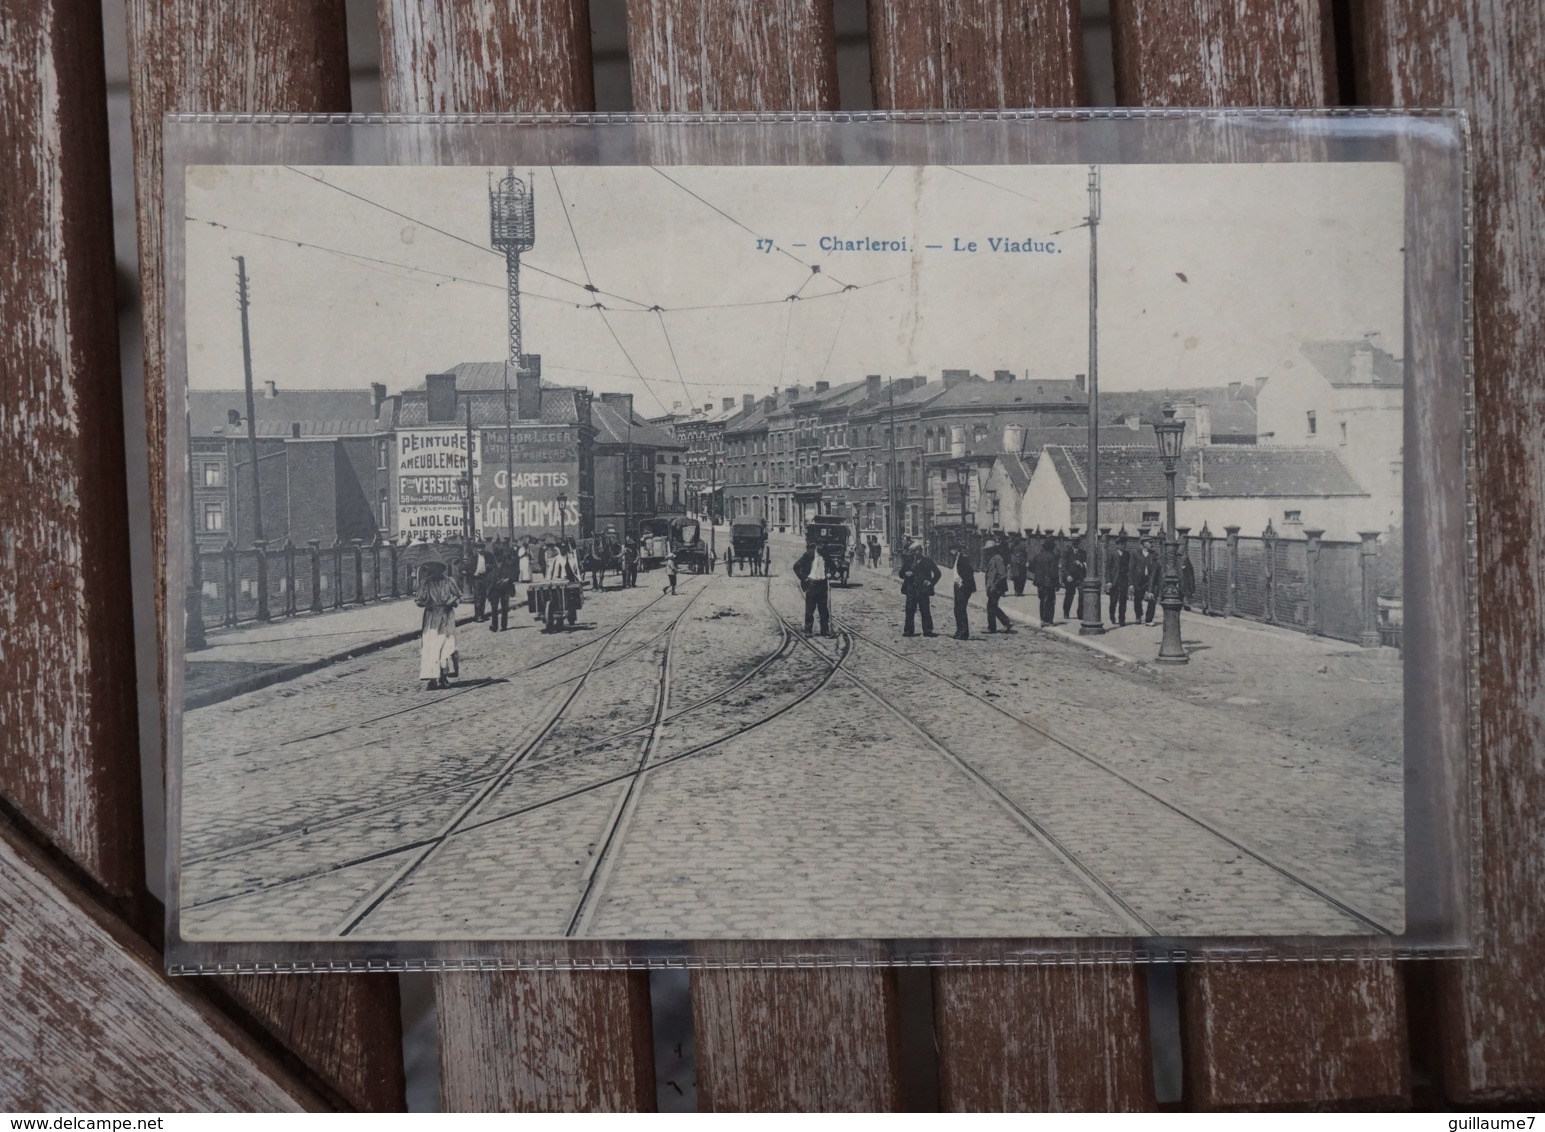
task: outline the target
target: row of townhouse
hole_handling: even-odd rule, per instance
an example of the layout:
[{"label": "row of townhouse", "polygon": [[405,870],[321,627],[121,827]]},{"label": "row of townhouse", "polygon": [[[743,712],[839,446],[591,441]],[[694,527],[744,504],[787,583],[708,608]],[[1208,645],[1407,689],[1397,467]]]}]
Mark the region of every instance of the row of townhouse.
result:
[{"label": "row of townhouse", "polygon": [[834,385],[820,380],[812,386],[790,386],[743,409],[723,427],[725,504],[729,520],[765,520],[774,531],[798,530],[817,513],[848,518],[861,534],[874,533],[885,542],[902,535],[921,535],[930,523],[938,460],[949,457],[951,436],[987,437],[1005,423],[1081,425],[1087,421],[1088,404],[1082,378],[1055,380],[1028,378],[1000,369],[988,380],[964,369],[947,369],[936,382],[924,376],[891,379],[869,374],[864,380]]}]

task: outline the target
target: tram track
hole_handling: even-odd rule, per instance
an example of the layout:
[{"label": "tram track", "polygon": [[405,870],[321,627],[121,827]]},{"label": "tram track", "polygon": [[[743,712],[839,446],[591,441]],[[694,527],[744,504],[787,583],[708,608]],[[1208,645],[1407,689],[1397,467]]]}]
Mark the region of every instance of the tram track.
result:
[{"label": "tram track", "polygon": [[[845,630],[872,649],[944,683],[1072,757],[1104,773],[1307,892],[1336,911],[1377,934],[1397,934],[1371,914],[1359,908],[1217,824],[1186,809],[1047,728],[1017,715],[949,676],[898,651],[849,625]],[[849,668],[847,678],[908,723],[942,751],[949,749],[907,712],[896,705]],[[951,752],[968,774],[981,775],[967,760]],[[1099,882],[1112,898],[1121,899],[1114,889],[1103,881]],[[982,782],[1001,796],[1002,792],[982,774]],[[1081,861],[1075,867],[1094,875]],[[1149,926],[1145,934],[1162,935]]]},{"label": "tram track", "polygon": [[[534,663],[517,667],[505,672],[461,685],[443,695],[430,697],[389,711],[339,724],[332,727],[233,752],[221,752],[219,758],[233,758],[274,751],[368,726],[402,716],[439,707],[472,692],[502,683],[519,676],[524,676],[565,659],[585,649],[610,641],[612,637],[626,629],[631,622],[664,599],[663,593],[635,611],[621,624],[599,636],[572,646]],[[541,690],[548,691],[569,681],[560,681]]]},{"label": "tram track", "polygon": [[[512,756],[495,776],[458,809],[433,837],[424,840],[412,857],[348,911],[333,934],[339,937],[348,936],[357,928],[425,864],[434,857],[480,807],[506,782],[517,766],[531,755],[557,726],[597,668],[606,646],[632,621],[631,617],[611,634],[592,658],[585,672],[559,704],[536,734]],[[678,624],[707,586],[696,591],[672,622]]]},{"label": "tram track", "polygon": [[[672,712],[665,698],[656,703],[662,717],[587,745],[595,749],[649,727],[652,733],[640,760],[628,771],[592,780],[509,811],[477,820],[469,820],[483,801],[491,797],[498,784],[485,788],[435,835],[391,846],[261,885],[190,903],[188,909],[204,908],[305,883],[312,880],[403,853],[428,850],[417,858],[414,871],[451,838],[512,820],[620,783],[637,783],[644,775],[715,749],[792,711],[828,686],[847,659],[852,644],[845,636],[835,658],[823,656],[828,669],[820,680],[774,710],[731,731],[671,755],[650,761],[647,755],[658,746],[659,728],[748,684],[784,654],[798,634],[773,606],[768,592],[764,597],[781,631],[778,647],[733,684]],[[541,733],[499,771],[478,780],[507,782],[517,773],[566,758],[574,751],[532,760],[529,755],[556,725],[578,691],[574,691],[544,725]],[[343,923],[357,926],[365,917],[354,911],[363,907],[367,915],[384,901],[391,891],[408,878],[405,865],[380,885],[371,897],[356,903]],[[299,831],[276,834],[262,842],[232,847],[183,866],[233,856],[314,833],[322,827],[315,824]],[[365,812],[357,812],[326,823],[332,825],[398,809],[415,801],[410,798]],[[568,922],[577,927],[586,902],[582,896]],[[622,842],[614,836],[618,823],[611,822],[606,844],[615,848]],[[448,786],[436,791],[436,795],[466,786]],[[587,890],[592,886],[593,872],[586,880]],[[688,612],[684,607],[675,624]],[[598,667],[593,657],[591,674]],[[605,876],[597,884],[604,890]]]},{"label": "tram track", "polygon": [[[278,829],[262,837],[224,846],[218,849],[187,857],[182,864],[185,869],[238,856],[350,823],[395,812],[412,805],[419,805],[488,781],[501,773],[497,769],[456,779],[422,792],[393,799],[376,805]],[[784,655],[792,642],[787,630],[780,625],[780,642],[772,652],[758,660],[750,670],[730,684],[679,708],[667,710],[663,723],[668,724],[731,695],[748,684]],[[517,774],[533,771],[563,760],[596,751],[655,725],[651,721],[612,733],[585,744],[541,757],[525,759],[512,773]],[[592,677],[637,654],[643,648],[675,630],[685,613],[684,608],[661,632],[623,655],[596,666],[585,678]],[[562,687],[560,682],[532,694],[541,694]]]}]

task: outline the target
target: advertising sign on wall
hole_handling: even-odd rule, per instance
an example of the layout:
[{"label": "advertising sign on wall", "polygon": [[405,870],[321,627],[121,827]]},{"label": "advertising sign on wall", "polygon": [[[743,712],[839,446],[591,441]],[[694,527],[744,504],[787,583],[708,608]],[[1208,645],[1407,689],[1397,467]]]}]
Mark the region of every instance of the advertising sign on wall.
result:
[{"label": "advertising sign on wall", "polygon": [[580,520],[578,478],[578,437],[574,429],[560,426],[527,426],[510,429],[508,453],[506,429],[484,430],[480,436],[481,458],[476,479],[480,531],[487,537],[509,537],[512,531],[510,509],[513,504],[513,537],[578,534]]},{"label": "advertising sign on wall", "polygon": [[[435,541],[462,537],[464,528],[464,509],[460,488],[461,480],[467,469],[467,435],[464,430],[436,429],[432,430],[405,430],[397,434],[396,490],[398,535],[406,541]],[[474,435],[473,465],[475,477],[479,463]]]}]

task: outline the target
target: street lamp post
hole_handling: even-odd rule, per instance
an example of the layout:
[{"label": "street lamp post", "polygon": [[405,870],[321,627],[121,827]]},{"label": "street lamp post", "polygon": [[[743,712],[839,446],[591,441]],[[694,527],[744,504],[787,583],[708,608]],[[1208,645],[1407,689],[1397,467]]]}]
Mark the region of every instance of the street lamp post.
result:
[{"label": "street lamp post", "polygon": [[961,500],[961,516],[962,536],[964,536],[965,529],[968,525],[969,485],[969,469],[963,460],[957,467],[957,482],[959,487]]},{"label": "street lamp post", "polygon": [[1097,529],[1099,525],[1098,330],[1098,227],[1101,215],[1100,169],[1091,165],[1088,180],[1089,207],[1087,222],[1089,230],[1089,293],[1087,407],[1088,441],[1086,507],[1086,574],[1081,586],[1080,635],[1100,635],[1105,631],[1101,618],[1101,585],[1104,569],[1099,560]]},{"label": "street lamp post", "polygon": [[562,541],[566,543],[566,512],[567,498],[566,493],[559,493],[557,497],[557,501],[560,513],[560,537]]},{"label": "street lamp post", "polygon": [[1161,600],[1163,611],[1163,636],[1157,660],[1162,663],[1180,664],[1188,663],[1189,658],[1182,644],[1180,621],[1182,602],[1178,557],[1179,546],[1176,511],[1175,476],[1182,447],[1185,421],[1175,419],[1175,408],[1167,405],[1163,410],[1163,420],[1154,426],[1160,458],[1164,465],[1167,493],[1167,521],[1165,535],[1165,558]]}]

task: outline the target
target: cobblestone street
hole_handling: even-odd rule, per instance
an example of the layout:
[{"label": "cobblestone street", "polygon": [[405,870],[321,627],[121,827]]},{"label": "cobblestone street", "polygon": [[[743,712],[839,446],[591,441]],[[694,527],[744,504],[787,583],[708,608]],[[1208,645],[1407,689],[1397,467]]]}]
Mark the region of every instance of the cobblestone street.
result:
[{"label": "cobblestone street", "polygon": [[[852,585],[832,590],[836,636],[806,640],[791,538],[774,538],[774,577],[681,575],[678,595],[661,594],[662,573],[644,573],[637,588],[589,595],[575,630],[548,635],[519,607],[506,634],[472,623],[460,628],[461,676],[445,691],[423,690],[416,642],[394,645],[186,713],[180,923],[187,939],[622,937],[626,938],[1329,934],[1399,931],[1404,926],[1400,664],[1393,654],[1186,616],[1190,666],[1156,669],[1157,629],[1130,626],[1103,636],[1105,652],[1041,630],[952,641],[946,595],[934,599],[940,637],[903,639],[898,583],[884,568],[854,570]],[[372,625],[343,613],[315,618],[302,635],[366,633]],[[303,630],[254,633],[250,659],[282,664],[278,642]],[[417,620],[409,602],[371,614],[394,633]],[[222,659],[248,660],[239,630],[221,641]],[[1029,597],[1004,603],[1019,621]]]}]

